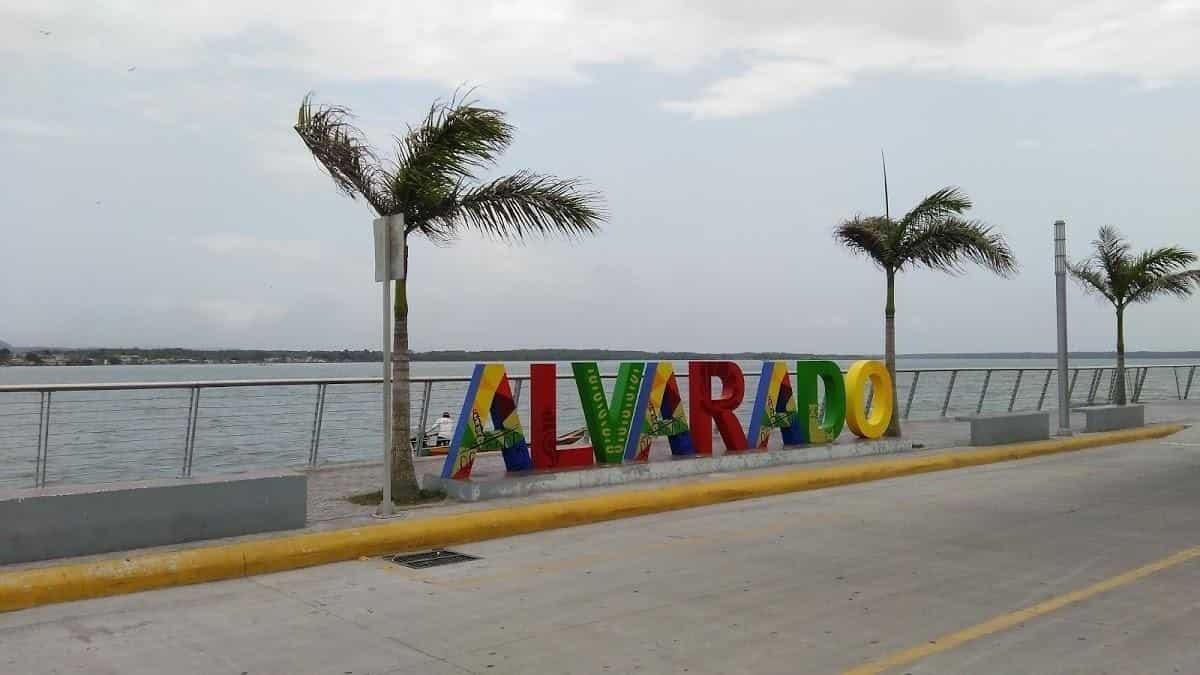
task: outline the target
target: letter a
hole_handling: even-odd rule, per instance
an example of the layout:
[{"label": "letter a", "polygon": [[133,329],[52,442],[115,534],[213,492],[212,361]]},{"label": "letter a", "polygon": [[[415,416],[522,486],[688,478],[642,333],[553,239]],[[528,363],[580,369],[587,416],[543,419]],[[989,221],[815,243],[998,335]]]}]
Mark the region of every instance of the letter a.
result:
[{"label": "letter a", "polygon": [[464,479],[469,478],[476,454],[479,450],[501,450],[508,472],[532,469],[532,462],[504,364],[476,364],[442,471],[442,478]]}]

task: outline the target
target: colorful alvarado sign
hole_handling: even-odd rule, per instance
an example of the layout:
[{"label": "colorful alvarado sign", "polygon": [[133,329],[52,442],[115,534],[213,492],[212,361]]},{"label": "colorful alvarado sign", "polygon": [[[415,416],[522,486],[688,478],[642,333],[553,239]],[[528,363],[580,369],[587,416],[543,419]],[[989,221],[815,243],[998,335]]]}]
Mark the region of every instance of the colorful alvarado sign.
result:
[{"label": "colorful alvarado sign", "polygon": [[[653,439],[666,437],[673,456],[712,455],[714,425],[728,453],[766,448],[772,432],[779,430],[784,446],[834,442],[845,426],[861,438],[878,438],[885,432],[894,410],[891,377],[880,361],[857,361],[844,374],[832,361],[796,361],[795,387],[785,361],[763,361],[747,430],[735,412],[745,397],[745,380],[741,368],[732,361],[693,361],[688,364],[688,406],[686,411],[672,362],[624,362],[619,367],[611,400],[606,394],[596,362],[572,363],[573,376],[592,446],[560,449],[557,444],[557,375],[555,363],[531,365],[531,439],[527,442],[504,364],[476,364],[442,473],[443,478],[469,479],[477,451],[499,450],[509,472],[648,461]],[[818,398],[818,382],[825,389],[824,410]],[[720,396],[714,396],[713,379],[720,380]],[[867,413],[868,382],[874,395]]]}]

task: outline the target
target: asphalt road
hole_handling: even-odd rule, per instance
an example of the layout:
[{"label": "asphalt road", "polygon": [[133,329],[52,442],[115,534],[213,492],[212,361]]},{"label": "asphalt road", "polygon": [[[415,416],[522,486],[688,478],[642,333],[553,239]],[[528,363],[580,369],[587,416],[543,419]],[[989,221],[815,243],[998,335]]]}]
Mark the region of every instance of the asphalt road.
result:
[{"label": "asphalt road", "polygon": [[417,571],[372,559],[247,579],[47,607],[0,615],[0,672],[7,673],[469,673],[930,673],[1200,673],[1200,450],[1200,429],[1192,428],[1167,439],[630,519],[460,547],[481,560]]}]

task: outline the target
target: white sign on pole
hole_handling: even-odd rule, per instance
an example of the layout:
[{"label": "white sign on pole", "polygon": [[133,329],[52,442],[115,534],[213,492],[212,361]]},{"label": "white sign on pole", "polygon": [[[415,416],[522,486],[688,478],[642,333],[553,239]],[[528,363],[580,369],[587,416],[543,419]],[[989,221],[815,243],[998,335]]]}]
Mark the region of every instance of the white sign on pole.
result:
[{"label": "white sign on pole", "polygon": [[387,280],[403,279],[405,275],[404,254],[406,242],[403,215],[398,214],[374,219],[375,281],[380,282]]},{"label": "white sign on pole", "polygon": [[393,310],[391,288],[391,280],[404,278],[405,271],[404,258],[405,237],[403,216],[398,214],[374,219],[374,231],[376,274],[376,281],[382,282],[382,292],[383,412],[384,427],[383,442],[383,470],[380,505],[376,515],[382,517],[393,516],[391,485],[391,469],[393,462],[392,439],[392,314]]}]

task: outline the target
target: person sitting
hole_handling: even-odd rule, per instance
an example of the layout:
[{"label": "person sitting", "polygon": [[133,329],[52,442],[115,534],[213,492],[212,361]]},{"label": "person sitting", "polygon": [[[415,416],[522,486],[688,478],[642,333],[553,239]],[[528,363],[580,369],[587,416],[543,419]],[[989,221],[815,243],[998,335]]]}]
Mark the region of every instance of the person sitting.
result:
[{"label": "person sitting", "polygon": [[445,446],[450,444],[455,430],[455,424],[449,412],[443,412],[442,416],[435,422],[433,429],[436,433],[436,446]]}]

